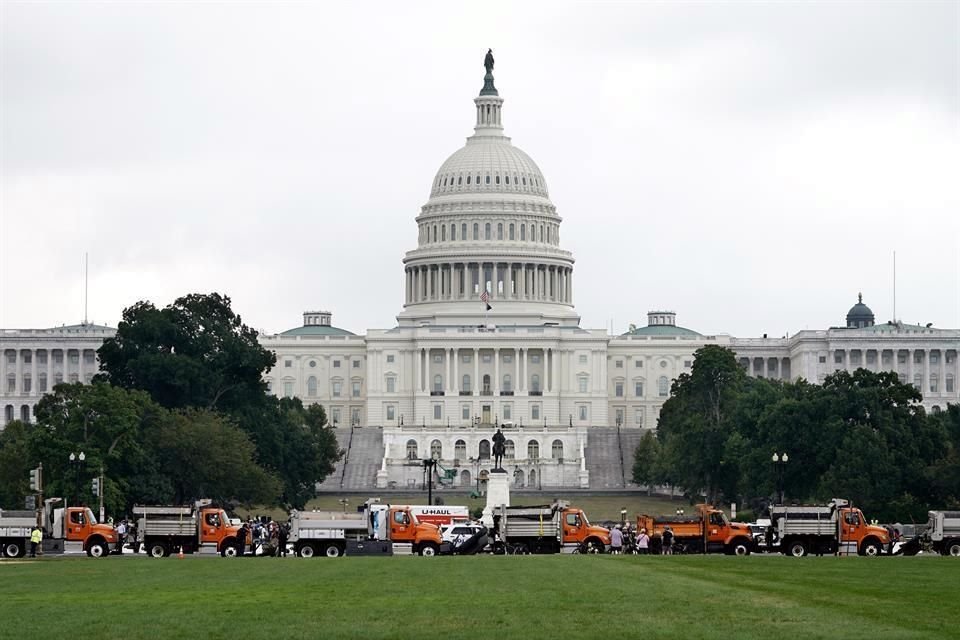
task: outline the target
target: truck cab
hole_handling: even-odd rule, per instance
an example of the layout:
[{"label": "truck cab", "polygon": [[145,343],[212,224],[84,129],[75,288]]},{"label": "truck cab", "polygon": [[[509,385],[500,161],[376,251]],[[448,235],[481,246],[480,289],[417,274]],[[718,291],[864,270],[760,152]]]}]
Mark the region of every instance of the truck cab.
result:
[{"label": "truck cab", "polygon": [[732,555],[748,555],[754,547],[752,530],[748,524],[730,522],[724,512],[708,507],[703,508],[708,549],[720,549]]},{"label": "truck cab", "polygon": [[440,550],[442,540],[438,526],[432,524],[420,522],[408,507],[391,507],[388,512],[389,540],[394,543],[412,543],[414,552],[420,555],[431,556],[436,555]]},{"label": "truck cab", "polygon": [[117,533],[111,525],[103,524],[98,524],[95,516],[89,507],[69,507],[65,509],[57,509],[63,513],[54,515],[54,530],[53,537],[61,537],[68,542],[81,542],[84,551],[91,557],[103,557],[109,554],[110,547],[117,542]]},{"label": "truck cab", "polygon": [[883,527],[868,524],[860,508],[840,508],[840,539],[841,549],[846,546],[848,550],[856,552],[861,555],[875,556],[880,554],[884,547],[890,547],[890,533]]},{"label": "truck cab", "polygon": [[213,544],[220,553],[225,556],[231,556],[236,555],[237,541],[239,526],[230,524],[230,520],[224,510],[220,508],[205,508],[201,510],[200,531],[200,544]]},{"label": "truck cab", "polygon": [[603,553],[610,545],[610,533],[608,529],[590,524],[584,512],[580,509],[563,509],[562,530],[563,544],[575,543],[580,545],[583,550],[589,553]]}]

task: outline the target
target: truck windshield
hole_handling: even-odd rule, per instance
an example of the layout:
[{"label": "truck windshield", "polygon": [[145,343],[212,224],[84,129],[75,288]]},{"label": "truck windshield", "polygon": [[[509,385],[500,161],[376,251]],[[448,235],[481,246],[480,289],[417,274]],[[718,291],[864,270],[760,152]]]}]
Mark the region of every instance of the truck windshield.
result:
[{"label": "truck windshield", "polygon": [[586,513],[580,512],[579,514],[581,519],[582,525],[586,527],[591,525],[590,524],[585,514]]},{"label": "truck windshield", "polygon": [[89,524],[93,525],[97,524],[97,520],[93,513],[91,509],[87,508],[85,511],[86,517]]}]

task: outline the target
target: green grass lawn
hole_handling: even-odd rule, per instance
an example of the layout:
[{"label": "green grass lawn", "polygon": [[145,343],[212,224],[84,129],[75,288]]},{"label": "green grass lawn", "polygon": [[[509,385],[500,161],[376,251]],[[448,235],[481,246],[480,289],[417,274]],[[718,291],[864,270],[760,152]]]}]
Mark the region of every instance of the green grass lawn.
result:
[{"label": "green grass lawn", "polygon": [[747,557],[476,556],[431,558],[245,559],[52,558],[25,562],[0,562],[0,637],[46,640],[65,631],[86,638],[243,638],[577,638],[764,638],[955,638],[960,628],[960,563],[950,558],[813,558]]}]

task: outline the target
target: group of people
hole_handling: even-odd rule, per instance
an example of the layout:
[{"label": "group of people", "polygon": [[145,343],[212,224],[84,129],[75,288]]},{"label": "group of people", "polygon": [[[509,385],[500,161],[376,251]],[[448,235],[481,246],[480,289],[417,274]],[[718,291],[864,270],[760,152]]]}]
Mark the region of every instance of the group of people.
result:
[{"label": "group of people", "polygon": [[260,517],[256,518],[248,517],[247,521],[242,523],[238,532],[238,556],[248,555],[255,556],[259,550],[262,555],[277,557],[286,557],[288,553],[287,545],[290,529],[289,523],[280,523]]},{"label": "group of people", "polygon": [[636,554],[645,555],[649,554],[672,555],[675,543],[675,536],[669,526],[665,527],[659,537],[651,538],[646,528],[637,528],[628,523],[623,525],[617,525],[610,530],[611,543],[610,548],[610,554]]}]

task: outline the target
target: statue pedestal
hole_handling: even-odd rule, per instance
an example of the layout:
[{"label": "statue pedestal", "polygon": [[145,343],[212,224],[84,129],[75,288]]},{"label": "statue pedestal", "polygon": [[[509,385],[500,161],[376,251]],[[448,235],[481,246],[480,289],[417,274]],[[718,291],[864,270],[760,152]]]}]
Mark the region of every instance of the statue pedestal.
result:
[{"label": "statue pedestal", "polygon": [[482,513],[481,522],[490,529],[493,525],[493,515],[496,508],[502,505],[510,506],[510,476],[506,471],[500,470],[494,470],[489,473],[487,484],[487,499],[486,506]]}]

